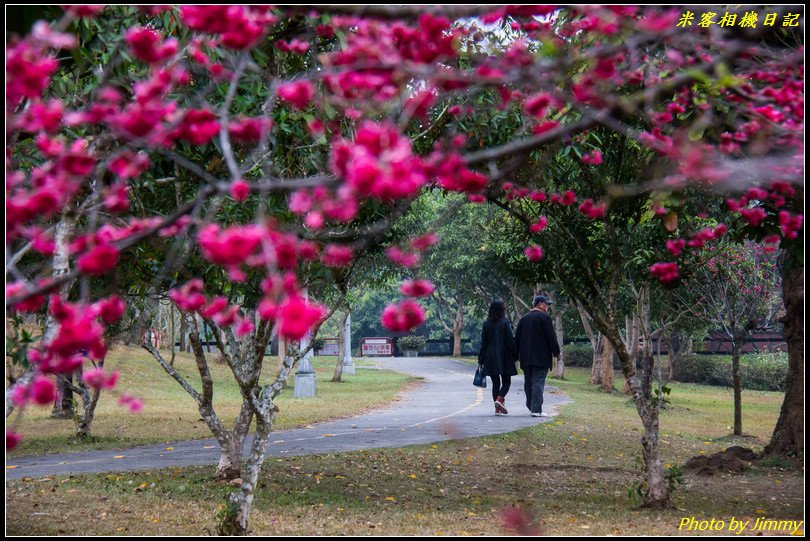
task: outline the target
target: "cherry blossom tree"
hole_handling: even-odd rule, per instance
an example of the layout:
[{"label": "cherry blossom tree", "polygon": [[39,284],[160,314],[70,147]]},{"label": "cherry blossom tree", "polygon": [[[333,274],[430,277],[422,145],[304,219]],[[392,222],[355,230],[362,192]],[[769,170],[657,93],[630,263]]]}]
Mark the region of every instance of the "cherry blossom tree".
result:
[{"label": "cherry blossom tree", "polygon": [[[579,157],[583,166],[598,168],[619,136],[653,153],[648,169],[623,182],[594,183],[586,192],[573,192],[565,176],[556,177],[549,203],[569,210],[559,220],[602,220],[629,199],[663,200],[693,187],[734,196],[730,204],[752,230],[774,229],[765,242],[774,245],[800,241],[804,209],[795,203],[803,182],[803,50],[774,40],[775,31],[791,37],[790,7],[766,8],[786,27],[679,27],[679,11],[654,7],[422,6],[223,6],[141,7],[68,6],[57,21],[36,23],[28,34],[9,41],[6,57],[7,177],[6,187],[7,305],[12,311],[44,315],[43,339],[25,346],[28,371],[7,389],[7,413],[13,396],[43,399],[50,374],[69,374],[86,365],[82,352],[96,364],[87,385],[114,386],[114,376],[99,371],[107,346],[101,323],[120,316],[121,304],[115,293],[99,297],[98,280],[116,281],[127,255],[156,243],[168,243],[154,281],[156,289],[172,273],[190,245],[235,285],[260,275],[254,321],[251,306],[206,294],[209,280],[187,275],[173,287],[174,302],[187,313],[199,313],[233,335],[274,332],[294,339],[319,324],[325,309],[303,295],[301,266],[315,259],[328,266],[344,266],[380,242],[426,186],[466,194],[474,201],[517,202],[541,197],[536,177],[514,177],[521,168],[560,147],[566,138],[587,137],[590,148]],[[293,356],[274,383],[243,392],[258,424],[242,488],[232,499],[222,532],[247,534],[249,510],[284,374],[295,367]],[[387,329],[406,332],[425,320],[419,297],[424,287],[405,285],[406,299],[385,309],[381,317]],[[650,277],[676,288],[681,277],[677,248],[700,249],[696,232],[649,267]],[[650,489],[644,497],[649,505],[663,505],[668,499],[656,453],[645,443]],[[412,267],[427,243],[417,239],[388,252],[392,262]],[[252,380],[257,365],[231,367],[238,382]],[[223,218],[222,207],[254,205],[236,220]],[[467,127],[475,120],[496,127],[491,138]],[[606,321],[601,329],[618,351],[622,341]],[[527,257],[540,259],[543,245],[526,246]],[[598,129],[614,135],[604,141],[589,138]],[[647,420],[647,436],[657,439],[657,424]],[[7,449],[21,436],[7,430]]]},{"label": "cherry blossom tree", "polygon": [[750,244],[739,246],[726,244],[721,246],[714,246],[704,252],[702,268],[689,283],[688,290],[700,297],[697,302],[687,307],[690,314],[697,319],[706,321],[723,331],[732,342],[732,374],[734,397],[734,413],[733,434],[742,435],[742,385],[740,375],[740,358],[745,340],[753,331],[769,329],[774,325],[782,307],[779,279],[775,253],[768,254],[760,245]]}]

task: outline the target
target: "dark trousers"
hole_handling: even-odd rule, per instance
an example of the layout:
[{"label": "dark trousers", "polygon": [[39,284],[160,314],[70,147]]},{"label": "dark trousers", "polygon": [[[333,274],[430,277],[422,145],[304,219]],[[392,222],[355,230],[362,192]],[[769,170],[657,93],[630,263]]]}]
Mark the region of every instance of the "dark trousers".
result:
[{"label": "dark trousers", "polygon": [[526,396],[526,407],[533,413],[542,413],[544,385],[549,369],[532,366],[523,367],[524,375],[524,388]]},{"label": "dark trousers", "polygon": [[492,383],[492,390],[493,400],[496,400],[500,396],[505,397],[509,391],[511,386],[511,375],[504,375],[502,376],[490,376]]}]

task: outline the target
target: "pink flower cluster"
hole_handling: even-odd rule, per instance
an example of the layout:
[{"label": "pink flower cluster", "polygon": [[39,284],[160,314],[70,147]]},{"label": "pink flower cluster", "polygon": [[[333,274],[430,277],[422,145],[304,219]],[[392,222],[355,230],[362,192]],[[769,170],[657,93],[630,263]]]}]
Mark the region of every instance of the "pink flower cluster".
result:
[{"label": "pink flower cluster", "polygon": [[84,372],[82,375],[82,381],[89,387],[96,390],[107,389],[114,389],[120,376],[120,372],[115,372],[108,374],[101,366]]},{"label": "pink flower cluster", "polygon": [[187,5],[179,8],[181,20],[191,29],[208,33],[221,34],[221,44],[228,48],[240,50],[254,46],[267,31],[267,27],[277,21],[277,17],[272,14],[266,6],[212,5]]},{"label": "pink flower cluster", "polygon": [[594,150],[594,152],[583,155],[582,158],[583,163],[594,165],[598,165],[602,163],[602,154],[600,150]]},{"label": "pink flower cluster", "polygon": [[381,316],[380,321],[385,328],[394,332],[408,332],[414,329],[423,323],[425,318],[424,310],[420,304],[410,299],[406,299],[395,305],[388,305],[384,310]]},{"label": "pink flower cluster", "polygon": [[782,234],[787,239],[795,239],[798,237],[798,233],[801,228],[803,221],[803,214],[792,215],[788,212],[783,210],[778,213],[778,220]]},{"label": "pink flower cluster", "polygon": [[310,329],[320,321],[326,314],[326,309],[321,305],[311,303],[297,295],[289,295],[285,301],[280,305],[278,312],[279,330],[279,335],[285,338],[293,340],[298,340],[304,337]]},{"label": "pink flower cluster", "polygon": [[10,394],[10,401],[18,408],[24,407],[27,403],[32,402],[38,405],[46,406],[52,403],[56,397],[56,390],[53,381],[44,375],[38,374],[33,379],[28,385],[16,385]]},{"label": "pink flower cluster", "polygon": [[459,155],[453,154],[449,156],[436,156],[434,160],[436,163],[433,167],[433,173],[437,180],[438,185],[446,190],[470,193],[478,192],[484,189],[487,185],[488,179],[485,175],[468,169]]},{"label": "pink flower cluster", "polygon": [[427,180],[422,161],[413,154],[410,139],[399,132],[395,126],[389,123],[377,123],[365,120],[358,128],[354,142],[340,141],[333,146],[331,160],[331,168],[334,173],[346,179],[349,185],[361,196],[375,198],[385,202],[415,196]]},{"label": "pink flower cluster", "polygon": [[254,143],[259,141],[269,133],[272,128],[272,120],[265,118],[241,117],[231,122],[228,126],[228,131],[231,139],[242,142],[249,143]]},{"label": "pink flower cluster", "polygon": [[314,89],[312,83],[307,80],[303,80],[283,84],[278,90],[278,95],[280,99],[291,104],[296,109],[301,110],[306,109],[311,102],[314,95]]},{"label": "pink flower cluster", "polygon": [[591,219],[596,219],[604,217],[607,211],[607,204],[603,202],[596,204],[590,199],[586,199],[579,207],[579,211],[587,217]]},{"label": "pink flower cluster", "polygon": [[213,263],[217,264],[238,275],[238,267],[242,264],[248,263],[248,259],[260,245],[262,237],[262,228],[256,225],[232,226],[222,230],[215,224],[208,224],[201,229],[198,235],[198,241],[204,257]]},{"label": "pink flower cluster", "polygon": [[328,267],[344,267],[349,265],[354,259],[354,252],[351,247],[341,245],[329,244],[325,246],[322,258],[323,263]]},{"label": "pink flower cluster", "polygon": [[668,284],[676,281],[679,277],[679,269],[677,263],[668,263],[660,262],[652,265],[649,270],[655,276],[660,280],[662,284]]},{"label": "pink flower cluster", "polygon": [[162,42],[160,35],[155,31],[151,29],[142,27],[132,27],[126,33],[125,40],[129,47],[130,53],[137,59],[145,63],[154,64],[166,60],[175,55],[178,49],[178,39],[172,38]]},{"label": "pink flower cluster", "polygon": [[6,88],[7,110],[12,110],[18,106],[24,98],[36,99],[41,98],[50,81],[51,77],[59,67],[58,61],[51,55],[45,53],[45,48],[31,40],[12,43],[6,51]]},{"label": "pink flower cluster", "polygon": [[544,255],[543,252],[542,247],[538,245],[532,245],[524,248],[524,253],[528,260],[533,261],[538,261],[542,259]]},{"label": "pink flower cluster", "polygon": [[359,206],[353,188],[346,186],[342,186],[333,195],[324,187],[317,187],[310,190],[300,190],[293,192],[290,197],[289,208],[294,214],[305,215],[305,224],[314,229],[319,229],[325,224],[325,217],[338,222],[350,222],[357,214]]},{"label": "pink flower cluster", "polygon": [[407,280],[402,283],[399,290],[405,295],[411,297],[422,297],[431,295],[435,289],[434,284],[427,280],[416,279],[412,280]]}]

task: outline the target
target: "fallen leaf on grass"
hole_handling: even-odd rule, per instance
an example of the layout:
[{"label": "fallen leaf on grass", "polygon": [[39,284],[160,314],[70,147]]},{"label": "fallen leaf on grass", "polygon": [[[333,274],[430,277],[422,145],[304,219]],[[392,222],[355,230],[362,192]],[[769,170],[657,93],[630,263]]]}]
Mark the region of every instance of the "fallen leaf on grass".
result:
[{"label": "fallen leaf on grass", "polygon": [[174,449],[174,447],[169,447],[165,448],[165,451],[173,451]]}]

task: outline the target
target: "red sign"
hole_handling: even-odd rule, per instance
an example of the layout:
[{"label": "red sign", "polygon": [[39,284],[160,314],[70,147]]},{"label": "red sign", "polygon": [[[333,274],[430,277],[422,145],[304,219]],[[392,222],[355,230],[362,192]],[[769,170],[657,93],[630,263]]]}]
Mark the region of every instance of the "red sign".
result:
[{"label": "red sign", "polygon": [[380,337],[376,338],[363,338],[361,341],[361,356],[372,355],[380,355],[389,356],[393,355],[393,343],[391,339],[387,337]]}]

